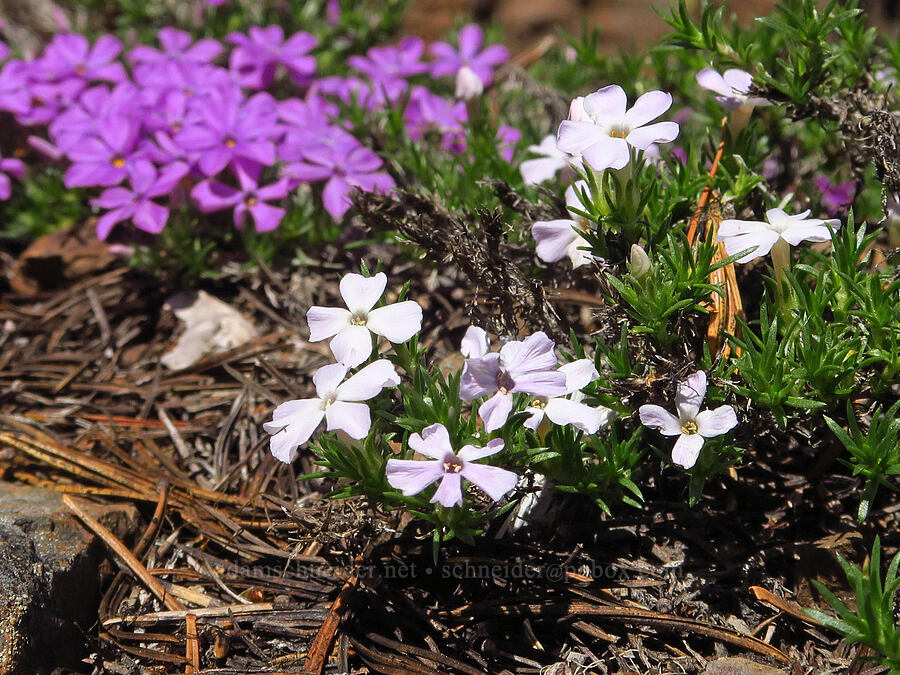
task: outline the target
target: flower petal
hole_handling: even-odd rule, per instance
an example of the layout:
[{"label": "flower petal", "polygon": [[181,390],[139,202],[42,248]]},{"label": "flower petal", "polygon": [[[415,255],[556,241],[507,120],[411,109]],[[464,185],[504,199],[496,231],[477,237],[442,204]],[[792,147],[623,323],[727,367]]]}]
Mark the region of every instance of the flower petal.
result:
[{"label": "flower petal", "polygon": [[372,310],[368,314],[366,325],[368,329],[394,343],[405,343],[421,330],[422,316],[422,309],[415,301],[404,301]]},{"label": "flower petal", "polygon": [[521,373],[515,376],[515,386],[509,391],[514,392],[524,392],[541,396],[559,396],[566,393],[566,378],[565,374],[559,371],[548,371],[530,372]]},{"label": "flower petal", "polygon": [[696,74],[696,81],[701,87],[726,97],[733,97],[732,87],[728,85],[721,74],[711,68],[704,68]]},{"label": "flower petal", "polygon": [[584,97],[583,104],[584,111],[595,121],[607,126],[619,124],[624,120],[626,114],[627,100],[626,93],[620,85],[610,85]]},{"label": "flower petal", "polygon": [[503,450],[504,446],[504,441],[500,438],[489,441],[485,447],[477,447],[470,444],[464,446],[457,454],[458,457],[466,462],[471,462],[497,453]]},{"label": "flower petal", "polygon": [[480,405],[478,415],[483,420],[486,432],[492,432],[504,425],[512,409],[512,396],[498,391],[489,399]]},{"label": "flower petal", "polygon": [[383,388],[390,386],[396,386],[400,381],[393,363],[382,358],[366,366],[337,387],[336,392],[338,401],[363,401],[372,398],[380,393]]},{"label": "flower petal", "polygon": [[676,442],[672,452],[672,462],[686,469],[690,469],[695,464],[705,440],[700,434],[682,434]]},{"label": "flower petal", "polygon": [[780,236],[785,240],[792,245],[797,245],[803,241],[818,242],[830,241],[832,238],[832,233],[825,224],[826,221],[832,228],[832,230],[837,230],[840,226],[840,221],[836,220],[823,221],[819,220],[815,221],[811,220],[806,222],[795,225],[782,232]]},{"label": "flower petal", "polygon": [[445,473],[434,495],[430,501],[433,503],[439,503],[446,508],[449,508],[456,505],[462,505],[463,501],[463,497],[461,487],[461,475],[458,473]]},{"label": "flower petal", "polygon": [[494,501],[498,501],[505,495],[514,489],[518,481],[518,475],[514,472],[493,466],[464,463],[460,475],[481,489]]},{"label": "flower petal", "polygon": [[646,150],[650,145],[655,143],[670,142],[677,138],[680,128],[676,122],[667,121],[649,125],[633,129],[626,137],[626,141],[631,145],[642,150]]},{"label": "flower petal", "polygon": [[406,497],[419,493],[427,486],[443,477],[444,473],[441,461],[424,461],[410,460],[388,459],[386,467],[386,474],[389,485],[400,490]]},{"label": "flower petal", "polygon": [[542,331],[537,331],[522,341],[510,341],[500,349],[500,367],[515,378],[520,374],[530,372],[551,370],[557,366],[557,358],[555,352],[555,343]]},{"label": "flower petal", "polygon": [[642,405],[639,409],[639,416],[642,424],[646,427],[656,429],[665,436],[673,436],[682,434],[681,425],[678,418],[658,405]]},{"label": "flower petal", "polygon": [[460,383],[460,396],[462,400],[468,401],[480,396],[494,392],[498,389],[499,365],[500,354],[496,353],[490,353],[480,357],[467,359],[464,365]]},{"label": "flower petal", "polygon": [[353,273],[346,274],[340,281],[340,293],[351,313],[368,313],[383,294],[386,287],[387,277],[382,271],[371,277],[365,277],[359,274]]},{"label": "flower petal", "polygon": [[352,315],[348,310],[341,308],[332,308],[313,306],[307,312],[307,319],[310,331],[309,342],[316,342],[333,336],[350,325]]},{"label": "flower petal", "polygon": [[476,358],[486,355],[489,351],[490,345],[487,333],[484,329],[470,324],[461,342],[461,350],[462,356]]},{"label": "flower petal", "polygon": [[325,414],[318,399],[305,399],[285,402],[276,408],[273,415],[273,421],[263,424],[265,431],[271,434],[270,447],[273,456],[283,462],[290,463],[296,456],[297,447],[308,441]]},{"label": "flower petal", "polygon": [[330,343],[330,347],[336,359],[349,368],[356,367],[368,359],[372,351],[372,333],[364,326],[349,325],[337,333]]},{"label": "flower petal", "polygon": [[604,134],[597,139],[593,144],[588,146],[581,151],[584,160],[594,171],[601,171],[609,168],[620,169],[627,165],[630,159],[630,155],[626,139],[610,137]]},{"label": "flower petal", "polygon": [[579,235],[575,228],[577,223],[573,220],[560,219],[549,221],[537,221],[532,226],[532,235],[536,242],[536,254],[542,260],[550,263],[559,261],[567,255],[571,243],[577,239]]},{"label": "flower petal", "polygon": [[579,390],[583,388],[593,381],[599,378],[599,374],[596,369],[594,362],[590,359],[580,359],[560,366],[559,371],[566,375],[566,393],[571,393]]},{"label": "flower petal", "polygon": [[679,417],[682,421],[695,419],[699,411],[706,394],[707,388],[707,377],[705,371],[697,371],[691,375],[685,380],[679,383],[676,392],[676,406],[679,413]]},{"label": "flower petal", "polygon": [[348,434],[351,438],[361,439],[367,436],[371,427],[370,411],[366,404],[353,402],[335,401],[325,411],[326,422],[328,431],[341,430]]},{"label": "flower petal", "polygon": [[335,395],[338,387],[346,376],[348,370],[347,366],[341,363],[336,363],[320,367],[313,376],[312,380],[315,386],[317,394],[321,400],[327,399]]},{"label": "flower petal", "polygon": [[436,423],[424,428],[421,434],[412,434],[409,439],[408,444],[413,450],[423,455],[437,459],[443,459],[448,453],[453,454],[449,433],[444,425],[439,423]]},{"label": "flower petal", "polygon": [[742,251],[755,246],[756,249],[736,260],[737,263],[745,263],[768,254],[774,245],[781,238],[779,234],[771,230],[766,229],[755,232],[720,239],[724,244],[726,252],[729,256],[734,255]]},{"label": "flower petal", "polygon": [[580,402],[573,401],[565,398],[551,398],[547,403],[545,410],[547,417],[557,425],[571,424],[576,428],[588,434],[594,434],[614,417],[613,411],[603,407],[592,407]]},{"label": "flower petal", "polygon": [[729,405],[723,405],[713,410],[706,410],[699,413],[696,419],[698,427],[698,434],[708,438],[725,434],[738,424],[738,420],[734,409]]},{"label": "flower petal", "polygon": [[624,115],[625,124],[630,128],[641,127],[666,112],[672,106],[672,96],[666,92],[655,90],[646,93],[639,97],[631,108]]},{"label": "flower petal", "polygon": [[558,132],[557,146],[561,151],[573,154],[579,154],[586,148],[609,136],[603,130],[591,122],[566,120],[561,123]]}]

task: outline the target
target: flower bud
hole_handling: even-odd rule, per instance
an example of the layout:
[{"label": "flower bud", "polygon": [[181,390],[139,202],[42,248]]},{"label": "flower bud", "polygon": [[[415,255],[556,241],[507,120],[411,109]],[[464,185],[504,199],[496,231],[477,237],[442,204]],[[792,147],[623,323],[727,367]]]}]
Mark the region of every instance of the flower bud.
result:
[{"label": "flower bud", "polygon": [[467,101],[480,97],[484,90],[484,86],[478,75],[468,66],[464,65],[458,71],[456,77],[456,98]]},{"label": "flower bud", "polygon": [[652,271],[652,264],[647,254],[643,248],[636,244],[632,244],[630,251],[630,263],[632,275],[639,280],[644,278]]},{"label": "flower bud", "polygon": [[588,122],[590,121],[584,109],[583,103],[585,98],[580,96],[572,100],[567,118],[569,121],[582,122]]}]

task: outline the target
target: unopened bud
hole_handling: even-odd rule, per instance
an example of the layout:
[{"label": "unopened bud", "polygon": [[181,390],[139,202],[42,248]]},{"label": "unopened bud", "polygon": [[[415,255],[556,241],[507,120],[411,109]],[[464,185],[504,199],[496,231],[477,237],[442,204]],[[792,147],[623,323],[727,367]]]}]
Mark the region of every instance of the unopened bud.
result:
[{"label": "unopened bud", "polygon": [[484,90],[484,85],[479,76],[468,66],[464,64],[457,73],[456,78],[456,98],[468,101],[481,96]]},{"label": "unopened bud", "polygon": [[632,244],[630,251],[630,263],[632,275],[639,280],[644,278],[652,271],[652,264],[645,250],[637,244]]},{"label": "unopened bud", "polygon": [[577,97],[571,101],[568,117],[569,121],[581,122],[590,121],[584,109],[584,97]]}]

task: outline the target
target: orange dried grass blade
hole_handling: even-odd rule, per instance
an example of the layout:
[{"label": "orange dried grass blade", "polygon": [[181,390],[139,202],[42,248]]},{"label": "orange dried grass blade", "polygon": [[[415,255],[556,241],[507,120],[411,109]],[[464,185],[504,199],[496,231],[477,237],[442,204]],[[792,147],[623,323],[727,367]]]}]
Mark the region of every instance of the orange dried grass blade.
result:
[{"label": "orange dried grass blade", "polygon": [[[721,352],[722,358],[728,358],[731,351],[731,344],[723,339],[723,331],[733,335],[738,335],[737,315],[743,315],[743,306],[733,262],[711,273],[709,278],[710,284],[723,286],[725,297],[713,292],[709,305],[710,313],[710,322],[707,329],[707,339],[712,356]],[[728,116],[721,119],[721,137],[709,173],[709,178],[702,192],[688,227],[687,236],[689,245],[693,246],[698,237],[702,216],[706,213],[705,221],[707,240],[714,241],[722,218],[718,203],[714,196],[711,202],[712,185],[723,155],[726,141]],[[727,256],[723,243],[719,242],[716,246],[713,262],[724,260]],[[735,355],[740,355],[740,347],[735,347]]]}]

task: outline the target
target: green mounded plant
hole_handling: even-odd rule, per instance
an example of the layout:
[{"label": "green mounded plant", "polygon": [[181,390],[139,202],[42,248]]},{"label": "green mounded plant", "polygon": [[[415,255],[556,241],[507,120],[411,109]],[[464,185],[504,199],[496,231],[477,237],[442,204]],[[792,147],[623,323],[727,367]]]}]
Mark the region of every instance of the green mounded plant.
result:
[{"label": "green mounded plant", "polygon": [[864,486],[858,512],[859,522],[866,519],[879,487],[884,486],[892,490],[897,488],[885,479],[890,476],[900,475],[900,418],[896,417],[900,409],[900,400],[884,412],[880,406],[872,412],[870,425],[867,431],[863,434],[856,419],[851,403],[847,401],[847,415],[850,433],[832,418],[825,416],[825,422],[851,455],[850,460],[840,460],[852,469],[854,476],[861,474],[864,478]]},{"label": "green mounded plant", "polygon": [[862,568],[857,567],[844,559],[840,554],[835,554],[855,594],[856,610],[852,611],[828,589],[818,581],[812,579],[812,583],[839,616],[835,617],[818,610],[803,608],[807,615],[839,633],[851,644],[863,644],[878,652],[880,656],[870,657],[873,661],[886,665],[894,673],[900,671],[900,628],[894,618],[895,593],[900,585],[898,570],[900,566],[900,552],[893,558],[883,581],[881,575],[881,555],[880,538],[876,536],[870,559]]}]

